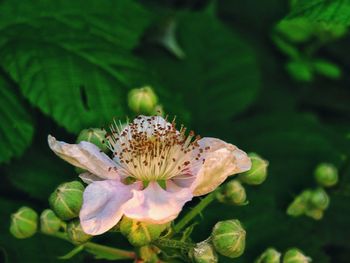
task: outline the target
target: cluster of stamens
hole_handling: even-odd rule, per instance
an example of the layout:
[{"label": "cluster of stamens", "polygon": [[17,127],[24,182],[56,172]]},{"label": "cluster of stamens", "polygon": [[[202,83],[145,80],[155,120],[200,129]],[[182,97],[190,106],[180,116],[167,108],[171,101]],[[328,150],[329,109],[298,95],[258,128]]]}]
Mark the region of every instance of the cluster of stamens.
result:
[{"label": "cluster of stamens", "polygon": [[143,181],[151,181],[166,180],[178,175],[191,175],[194,169],[199,165],[203,164],[205,160],[201,155],[209,147],[202,149],[198,143],[200,136],[196,136],[192,130],[187,134],[187,130],[183,125],[177,132],[175,120],[170,123],[162,121],[163,119],[155,116],[149,117],[143,117],[139,116],[134,121],[124,128],[121,124],[114,122],[106,136],[106,143],[113,153],[114,159],[117,164],[117,171],[126,178],[131,177]]}]

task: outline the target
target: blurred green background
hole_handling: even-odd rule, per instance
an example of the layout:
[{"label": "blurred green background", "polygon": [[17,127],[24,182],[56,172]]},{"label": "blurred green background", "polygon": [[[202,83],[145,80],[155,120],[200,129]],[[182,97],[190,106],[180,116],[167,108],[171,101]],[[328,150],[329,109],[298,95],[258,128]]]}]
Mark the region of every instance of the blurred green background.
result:
[{"label": "blurred green background", "polygon": [[[206,238],[212,226],[219,220],[237,218],[241,220],[247,231],[247,247],[243,256],[235,260],[221,258],[220,262],[252,262],[265,248],[273,246],[282,251],[290,247],[298,246],[317,263],[347,263],[350,257],[350,79],[350,36],[348,30],[350,19],[350,0],[302,0],[289,1],[273,0],[221,0],[217,1],[185,0],[141,1],[119,0],[55,0],[0,0],[0,242],[0,262],[59,262],[57,258],[73,248],[68,243],[40,235],[24,240],[16,240],[8,232],[10,214],[24,204],[41,211],[48,206],[47,198],[59,183],[76,179],[75,169],[60,160],[49,151],[46,140],[49,133],[64,141],[74,142],[80,130],[90,127],[106,127],[113,117],[125,119],[134,115],[127,106],[127,94],[130,89],[150,84],[157,94],[165,112],[203,136],[218,137],[236,145],[248,152],[257,152],[270,162],[268,179],[262,186],[247,188],[250,205],[242,207],[212,205],[205,212],[194,232],[195,242]],[[314,186],[313,171],[319,162],[332,162],[340,169],[340,183],[329,191],[331,203],[322,220],[316,221],[306,217],[294,218],[285,215],[286,207],[302,189]],[[123,238],[111,236],[97,237],[97,241],[127,248],[127,242]],[[70,262],[95,262],[91,255],[83,253],[73,258]],[[187,209],[199,201],[195,200],[187,205]]]}]

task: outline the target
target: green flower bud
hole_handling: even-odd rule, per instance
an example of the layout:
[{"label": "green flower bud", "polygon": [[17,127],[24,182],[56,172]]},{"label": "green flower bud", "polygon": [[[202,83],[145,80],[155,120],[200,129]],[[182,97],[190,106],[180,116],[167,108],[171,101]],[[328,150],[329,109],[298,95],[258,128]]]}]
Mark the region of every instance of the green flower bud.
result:
[{"label": "green flower bud", "polygon": [[144,114],[148,115],[153,113],[158,101],[158,97],[150,86],[146,86],[137,89],[133,89],[129,92],[128,97],[128,104],[130,109],[136,113],[140,114]]},{"label": "green flower bud", "polygon": [[312,192],[311,190],[304,190],[300,195],[296,197],[292,203],[288,206],[287,210],[287,214],[291,216],[296,217],[300,216],[304,214],[308,206],[308,205]]},{"label": "green flower bud", "polygon": [[120,223],[120,229],[121,233],[125,236],[132,245],[138,247],[144,246],[158,239],[163,231],[168,228],[169,224],[151,224],[134,220],[124,216]]},{"label": "green flower bud", "polygon": [[321,59],[319,59],[312,62],[313,63],[313,67],[315,71],[324,76],[333,79],[338,79],[340,78],[342,73],[340,67],[337,65],[329,61]]},{"label": "green flower bud", "polygon": [[51,207],[55,213],[57,215],[63,220],[69,220],[74,218],[78,216],[80,209],[82,205],[83,197],[84,186],[78,181],[74,181],[65,183],[59,185],[57,189],[51,194],[49,198],[49,202]]},{"label": "green flower bud", "polygon": [[282,34],[292,42],[299,43],[305,42],[309,40],[312,36],[313,32],[313,26],[311,22],[304,18],[294,18],[296,19],[283,20],[277,24],[276,29],[278,32]]},{"label": "green flower bud", "polygon": [[217,223],[214,227],[211,235],[211,239],[216,251],[221,254],[228,257],[233,258],[239,257],[243,254],[245,247],[245,243],[246,233],[241,224],[238,220],[227,220],[225,221],[221,221]]},{"label": "green flower bud", "polygon": [[281,257],[281,253],[276,250],[277,249],[272,248],[268,248],[255,262],[256,263],[280,263]]},{"label": "green flower bud", "polygon": [[252,166],[250,170],[239,175],[239,180],[249,185],[258,185],[264,182],[267,176],[267,173],[268,161],[267,161],[263,159],[258,155],[254,153],[250,153],[248,156],[250,157],[252,164]]},{"label": "green flower bud", "polygon": [[300,250],[296,248],[291,248],[293,249],[289,249],[285,254],[283,258],[283,263],[307,263],[312,261],[311,258],[305,256]]},{"label": "green flower bud", "polygon": [[85,129],[81,131],[77,138],[76,142],[78,143],[82,141],[86,141],[94,144],[103,151],[103,152],[108,153],[109,150],[105,142],[106,131],[98,128],[88,128],[90,129]]},{"label": "green flower bud", "polygon": [[218,257],[216,252],[212,244],[207,240],[196,244],[194,248],[190,251],[190,256],[193,260],[196,263],[214,263],[218,262]]},{"label": "green flower bud", "polygon": [[319,185],[326,187],[330,187],[335,185],[338,181],[338,171],[336,167],[334,165],[326,163],[320,163],[316,168],[314,173],[315,177],[316,180]]},{"label": "green flower bud", "polygon": [[10,231],[13,236],[19,239],[23,239],[28,238],[32,236],[36,233],[38,225],[38,214],[32,209],[28,207],[21,207],[17,212],[11,215],[11,218]]},{"label": "green flower bud", "polygon": [[81,244],[87,242],[92,236],[84,232],[80,223],[79,219],[76,219],[68,223],[67,228],[67,233],[69,238],[73,243],[77,244]]},{"label": "green flower bud", "polygon": [[329,197],[327,193],[322,188],[318,188],[314,190],[313,190],[310,197],[310,205],[314,207],[323,210],[327,209],[329,205]]},{"label": "green flower bud", "polygon": [[313,72],[313,68],[311,66],[307,61],[297,60],[291,60],[293,61],[289,61],[286,65],[286,69],[292,78],[296,80],[296,81],[307,82],[311,82],[314,78]]},{"label": "green flower bud", "polygon": [[247,204],[246,197],[246,193],[244,188],[240,182],[241,181],[235,180],[231,180],[223,186],[220,192],[218,192],[217,197],[218,200],[223,203],[235,205],[243,205]]},{"label": "green flower bud", "polygon": [[51,234],[57,232],[60,228],[63,222],[59,219],[53,211],[49,209],[47,209],[43,211],[40,217],[40,222],[41,232],[48,234]]},{"label": "green flower bud", "polygon": [[323,218],[324,210],[317,208],[310,208],[306,210],[305,213],[306,216],[310,217],[315,220],[321,220]]}]

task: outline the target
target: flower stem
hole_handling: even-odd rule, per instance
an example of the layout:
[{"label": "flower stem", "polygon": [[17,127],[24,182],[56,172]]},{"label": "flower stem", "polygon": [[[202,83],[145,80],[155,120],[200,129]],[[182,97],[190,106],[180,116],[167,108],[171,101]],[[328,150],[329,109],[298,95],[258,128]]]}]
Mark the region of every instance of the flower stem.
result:
[{"label": "flower stem", "polygon": [[174,232],[177,233],[179,232],[185,227],[200,213],[213,201],[217,198],[216,197],[217,190],[209,194],[204,198],[188,213],[174,226]]},{"label": "flower stem", "polygon": [[[99,256],[103,256],[104,259],[116,260],[121,259],[135,259],[136,257],[136,253],[132,251],[125,250],[114,248],[107,246],[91,242],[87,242],[83,244],[85,250],[86,250],[94,254]],[[58,232],[51,234],[46,234],[50,236],[51,236],[71,242],[65,233],[59,232]]]}]

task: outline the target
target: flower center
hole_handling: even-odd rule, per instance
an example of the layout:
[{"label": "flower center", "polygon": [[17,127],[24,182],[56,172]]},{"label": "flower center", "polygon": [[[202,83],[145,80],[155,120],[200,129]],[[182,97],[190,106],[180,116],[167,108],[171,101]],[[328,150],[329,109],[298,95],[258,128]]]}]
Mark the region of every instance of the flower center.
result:
[{"label": "flower center", "polygon": [[183,125],[177,132],[175,120],[171,123],[167,122],[163,118],[155,116],[151,117],[139,116],[125,128],[115,123],[111,127],[111,133],[107,135],[107,144],[112,151],[116,162],[118,166],[118,172],[126,178],[131,177],[143,181],[155,181],[166,180],[178,175],[191,175],[195,167],[204,162],[201,153],[205,150],[200,148],[198,141],[201,136],[195,136],[192,131],[186,136],[186,129]]}]

